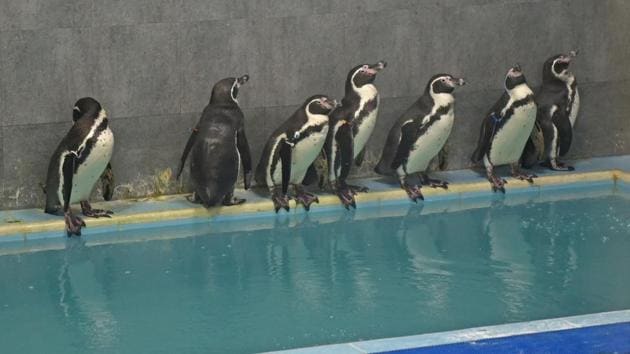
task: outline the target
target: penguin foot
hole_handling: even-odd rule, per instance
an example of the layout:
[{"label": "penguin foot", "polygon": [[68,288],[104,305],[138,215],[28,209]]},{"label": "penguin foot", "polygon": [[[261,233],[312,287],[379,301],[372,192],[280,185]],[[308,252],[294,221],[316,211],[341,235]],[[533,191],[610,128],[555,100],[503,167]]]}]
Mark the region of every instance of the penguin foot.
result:
[{"label": "penguin foot", "polygon": [[448,189],[448,186],[449,182],[444,180],[436,179],[429,178],[427,175],[423,174],[420,175],[421,184],[424,186],[429,186],[433,188],[439,188]]},{"label": "penguin foot", "polygon": [[352,192],[355,196],[358,193],[365,193],[369,191],[369,188],[364,186],[354,185],[348,185],[348,187]]},{"label": "penguin foot", "polygon": [[92,208],[89,202],[85,201],[83,201],[82,203],[81,201],[82,214],[87,217],[98,218],[103,217],[110,218],[113,213],[111,210],[95,209]]},{"label": "penguin foot", "polygon": [[356,209],[356,202],[354,197],[356,194],[349,186],[345,188],[337,188],[336,193],[342,203],[347,210],[349,210],[351,206],[354,209]]},{"label": "penguin foot", "polygon": [[416,203],[420,200],[424,200],[424,196],[422,195],[421,190],[417,185],[413,185],[405,184],[402,187],[406,192],[408,196],[412,201]]},{"label": "penguin foot", "polygon": [[277,214],[280,209],[284,209],[288,212],[290,210],[289,201],[289,197],[285,195],[277,194],[273,194],[272,196],[272,200],[274,205],[274,209]]},{"label": "penguin foot", "polygon": [[222,205],[227,206],[231,206],[238,205],[242,204],[246,202],[246,199],[234,197],[235,196],[231,196],[231,197],[226,198],[222,201]]},{"label": "penguin foot", "polygon": [[574,167],[561,162],[553,161],[550,162],[548,161],[541,163],[541,165],[555,171],[574,171],[575,169]]},{"label": "penguin foot", "polygon": [[86,226],[85,222],[79,217],[73,215],[71,211],[64,212],[64,216],[66,227],[66,231],[68,238],[74,235],[81,236],[81,228]]},{"label": "penguin foot", "polygon": [[307,212],[308,211],[309,211],[312,203],[319,203],[319,200],[317,196],[313,194],[306,192],[301,192],[294,198],[296,202],[296,204],[302,204]]},{"label": "penguin foot", "polygon": [[528,174],[521,172],[513,172],[512,175],[512,177],[522,181],[526,181],[530,183],[533,183],[534,181],[533,179],[538,177],[537,175],[533,174]]},{"label": "penguin foot", "polygon": [[505,194],[505,187],[504,187],[507,182],[506,180],[499,177],[492,175],[489,179],[490,182],[492,187],[493,192],[495,192],[499,191]]}]

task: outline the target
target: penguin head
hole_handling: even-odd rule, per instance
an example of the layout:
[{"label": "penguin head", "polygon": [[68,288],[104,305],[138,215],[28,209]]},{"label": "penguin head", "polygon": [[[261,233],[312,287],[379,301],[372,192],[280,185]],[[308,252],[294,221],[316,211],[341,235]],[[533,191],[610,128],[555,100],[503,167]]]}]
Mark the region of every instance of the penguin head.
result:
[{"label": "penguin head", "polygon": [[526,80],[520,65],[516,63],[516,65],[509,69],[506,75],[505,82],[505,87],[507,91],[510,91],[516,87],[522,84],[526,84]]},{"label": "penguin head", "polygon": [[546,60],[543,66],[543,80],[547,81],[559,80],[567,82],[573,75],[569,70],[569,66],[572,61],[577,55],[579,51],[575,50],[577,51],[572,51],[567,54],[558,54],[553,56]]},{"label": "penguin head", "polygon": [[307,114],[320,115],[328,115],[337,105],[337,101],[328,97],[324,95],[314,95],[306,100],[305,105],[304,104]]},{"label": "penguin head", "polygon": [[373,83],[376,77],[376,74],[387,66],[386,62],[382,60],[374,64],[362,64],[357,66],[350,70],[347,78],[346,85],[346,90],[350,89],[348,88],[358,89],[365,85]]},{"label": "penguin head", "polygon": [[445,94],[443,93],[451,94],[457,86],[463,86],[467,82],[462,78],[456,78],[449,74],[441,73],[433,76],[429,81],[427,85],[426,90],[432,96],[436,94]]},{"label": "penguin head", "polygon": [[246,74],[242,76],[237,78],[232,77],[223,79],[216,83],[213,88],[212,93],[210,100],[210,103],[215,104],[238,104],[238,96],[239,88],[246,83],[249,79],[249,75]]},{"label": "penguin head", "polygon": [[85,97],[80,99],[74,104],[73,111],[73,121],[75,122],[84,117],[96,118],[100,114],[104,115],[106,114],[101,105],[98,101],[91,97]]}]

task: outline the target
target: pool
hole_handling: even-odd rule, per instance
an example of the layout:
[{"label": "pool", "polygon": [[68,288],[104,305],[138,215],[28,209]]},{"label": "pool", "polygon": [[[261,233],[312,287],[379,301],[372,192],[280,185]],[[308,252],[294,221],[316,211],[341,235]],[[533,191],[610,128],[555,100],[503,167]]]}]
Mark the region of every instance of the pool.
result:
[{"label": "pool", "polygon": [[4,351],[25,353],[54,352],[74,353],[95,352],[186,352],[247,353],[391,337],[618,310],[630,309],[630,284],[626,270],[630,268],[630,198],[626,190],[610,183],[596,183],[555,189],[541,193],[525,190],[504,196],[473,193],[461,200],[438,199],[416,206],[403,199],[362,205],[356,212],[342,212],[337,208],[314,208],[313,212],[272,217],[268,214],[149,228],[144,227],[68,240],[46,238],[0,244],[0,342]]}]

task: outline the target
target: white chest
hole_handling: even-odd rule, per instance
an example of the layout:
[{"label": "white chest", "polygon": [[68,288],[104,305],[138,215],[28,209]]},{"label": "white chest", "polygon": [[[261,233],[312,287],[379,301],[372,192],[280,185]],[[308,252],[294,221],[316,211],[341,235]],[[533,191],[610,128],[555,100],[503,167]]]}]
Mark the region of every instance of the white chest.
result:
[{"label": "white chest", "polygon": [[328,125],[326,124],[320,132],[314,132],[305,138],[296,143],[292,150],[291,183],[301,183],[306,173],[309,166],[310,166],[320,153],[325,143],[328,131]]},{"label": "white chest", "polygon": [[536,104],[532,102],[515,109],[513,115],[495,135],[491,144],[489,157],[492,164],[499,165],[514,163],[518,162],[535,123],[536,113]]},{"label": "white chest", "polygon": [[[95,143],[86,158],[79,166],[73,178],[73,183],[70,203],[74,203],[87,200],[108,163],[110,162],[114,146],[114,137],[111,130],[107,128],[99,134]],[[60,200],[63,201],[63,196],[59,193]]]},{"label": "white chest", "polygon": [[373,132],[375,127],[378,114],[378,111],[380,100],[378,93],[374,85],[365,85],[358,91],[361,98],[359,104],[359,108],[356,112],[354,118],[356,119],[362,110],[371,102],[376,101],[376,106],[361,122],[357,133],[354,137],[354,144],[353,149],[355,158],[362,151]]},{"label": "white chest", "polygon": [[407,173],[415,173],[425,171],[431,161],[439,152],[442,149],[450,135],[454,121],[454,112],[452,108],[447,113],[442,115],[439,120],[433,123],[415,142],[410,151],[407,166]]}]

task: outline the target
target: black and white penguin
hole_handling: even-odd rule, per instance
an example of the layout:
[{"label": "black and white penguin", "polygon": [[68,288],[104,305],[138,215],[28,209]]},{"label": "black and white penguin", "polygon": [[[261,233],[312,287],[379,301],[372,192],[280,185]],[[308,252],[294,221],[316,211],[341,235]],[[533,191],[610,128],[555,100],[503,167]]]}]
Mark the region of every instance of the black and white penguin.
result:
[{"label": "black and white penguin", "polygon": [[409,175],[418,174],[422,185],[447,188],[448,182],[429,178],[425,172],[432,159],[440,152],[451,132],[454,120],[454,106],[455,100],[453,92],[457,86],[465,85],[464,79],[454,77],[448,74],[437,74],[432,77],[427,84],[424,93],[396,122],[390,131],[379,162],[375,168],[375,172],[382,175],[397,175],[401,186],[407,193],[410,199],[415,202],[419,199],[424,199],[418,186],[409,183],[407,179]]},{"label": "black and white penguin", "polygon": [[536,106],[533,93],[529,87],[519,65],[516,65],[508,71],[505,80],[505,91],[499,100],[494,105],[483,120],[477,147],[472,156],[473,162],[483,161],[493,191],[499,190],[505,194],[504,184],[507,183],[504,179],[497,177],[494,172],[494,167],[507,164],[511,165],[513,177],[533,183],[533,179],[537,176],[523,173],[520,169],[520,158],[534,125],[536,118]]},{"label": "black and white penguin", "polygon": [[248,81],[249,76],[245,75],[239,78],[226,78],[216,83],[213,88],[209,104],[205,108],[185,147],[178,169],[177,178],[181,175],[188,154],[192,152],[190,167],[191,179],[193,187],[193,194],[192,201],[208,207],[221,203],[225,205],[234,205],[244,203],[245,199],[236,198],[233,194],[241,163],[243,168],[244,183],[245,189],[249,189],[252,169],[251,155],[244,128],[244,116],[239,106],[237,99],[239,88]]},{"label": "black and white penguin", "polygon": [[[558,161],[558,157],[564,156],[569,150],[572,140],[573,129],[579,111],[580,99],[576,77],[569,69],[570,63],[577,54],[577,51],[572,51],[568,54],[554,55],[546,60],[543,66],[543,83],[535,98],[538,107],[536,123],[536,129],[532,132],[532,136],[523,154],[522,162],[524,167],[530,167],[540,161],[546,166],[553,170],[573,170],[574,168]],[[543,143],[535,144],[537,140]]]},{"label": "black and white penguin", "polygon": [[74,125],[62,140],[52,156],[49,164],[46,182],[46,201],[45,212],[57,215],[62,208],[65,217],[66,229],[68,236],[81,235],[81,227],[86,225],[80,217],[73,215],[70,205],[80,201],[83,215],[90,217],[110,217],[112,211],[92,209],[88,199],[95,185],[109,164],[112,155],[114,144],[114,137],[109,125],[106,113],[99,102],[89,96],[78,100],[75,104],[73,110]]},{"label": "black and white penguin", "polygon": [[281,208],[289,211],[289,199],[287,195],[289,183],[294,186],[296,193],[295,199],[297,204],[302,204],[307,211],[313,202],[318,202],[318,198],[314,195],[305,191],[302,185],[303,180],[309,167],[321,152],[325,142],[329,128],[329,120],[328,115],[338,103],[323,95],[316,95],[307,99],[299,109],[277,129],[272,133],[265,146],[260,161],[257,167],[255,176],[257,184],[267,186],[271,193],[276,213]]},{"label": "black and white penguin", "polygon": [[379,105],[379,95],[374,83],[377,73],[388,65],[385,61],[380,61],[375,64],[365,64],[359,65],[350,70],[347,77],[345,87],[345,94],[340,106],[333,110],[330,115],[330,127],[323,154],[327,165],[329,183],[347,209],[351,206],[356,209],[356,203],[354,197],[358,191],[367,191],[367,188],[347,185],[346,181],[351,169],[352,162],[359,166],[362,162],[365,151],[365,146],[375,127]]}]

